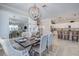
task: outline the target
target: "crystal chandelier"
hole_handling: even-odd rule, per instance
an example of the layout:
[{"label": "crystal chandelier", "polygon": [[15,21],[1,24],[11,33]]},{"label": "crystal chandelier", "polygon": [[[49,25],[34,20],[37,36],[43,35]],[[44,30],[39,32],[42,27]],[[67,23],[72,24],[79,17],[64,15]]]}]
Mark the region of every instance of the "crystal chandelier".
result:
[{"label": "crystal chandelier", "polygon": [[29,11],[29,16],[34,20],[38,20],[40,17],[40,11],[38,7],[37,7],[35,3],[34,6],[30,7],[28,13]]}]

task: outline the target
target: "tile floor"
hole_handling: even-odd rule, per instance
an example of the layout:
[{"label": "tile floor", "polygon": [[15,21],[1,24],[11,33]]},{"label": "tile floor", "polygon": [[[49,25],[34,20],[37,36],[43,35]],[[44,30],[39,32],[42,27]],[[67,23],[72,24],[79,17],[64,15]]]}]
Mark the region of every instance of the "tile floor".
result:
[{"label": "tile floor", "polygon": [[79,42],[70,41],[66,40],[56,39],[58,40],[55,40],[53,47],[53,51],[46,55],[53,56],[79,56]]}]

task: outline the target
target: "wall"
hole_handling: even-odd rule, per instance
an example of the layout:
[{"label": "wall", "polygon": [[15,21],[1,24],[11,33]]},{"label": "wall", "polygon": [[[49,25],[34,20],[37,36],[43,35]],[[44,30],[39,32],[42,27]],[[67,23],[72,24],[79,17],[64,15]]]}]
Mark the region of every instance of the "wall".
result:
[{"label": "wall", "polygon": [[[4,10],[0,10],[0,37],[3,38],[9,38],[9,19],[13,17],[14,15],[16,18],[17,19],[23,19],[23,16],[17,13],[9,11],[2,9]],[[28,20],[25,18],[24,18],[24,19]]]},{"label": "wall", "polygon": [[3,38],[9,38],[9,20],[8,13],[0,10],[0,37]]}]

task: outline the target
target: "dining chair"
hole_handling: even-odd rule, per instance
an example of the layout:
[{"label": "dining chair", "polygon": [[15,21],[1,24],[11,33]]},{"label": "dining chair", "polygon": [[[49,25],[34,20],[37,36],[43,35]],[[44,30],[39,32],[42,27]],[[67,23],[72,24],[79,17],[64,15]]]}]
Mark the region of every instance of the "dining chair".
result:
[{"label": "dining chair", "polygon": [[0,37],[0,43],[5,53],[5,55],[10,56],[29,56],[28,50],[26,49],[19,51],[21,50],[15,50],[17,49],[13,48],[9,40],[10,39],[1,39]]},{"label": "dining chair", "polygon": [[46,49],[47,41],[47,35],[43,35],[40,40],[40,44],[36,46],[33,47],[33,51],[37,52],[40,56],[42,55],[45,50],[46,52],[47,47]]},{"label": "dining chair", "polygon": [[29,37],[29,32],[23,32],[22,35],[22,37]]},{"label": "dining chair", "polygon": [[51,51],[52,51],[52,46],[54,42],[54,38],[52,33],[51,32],[48,34],[47,45],[48,52]]}]

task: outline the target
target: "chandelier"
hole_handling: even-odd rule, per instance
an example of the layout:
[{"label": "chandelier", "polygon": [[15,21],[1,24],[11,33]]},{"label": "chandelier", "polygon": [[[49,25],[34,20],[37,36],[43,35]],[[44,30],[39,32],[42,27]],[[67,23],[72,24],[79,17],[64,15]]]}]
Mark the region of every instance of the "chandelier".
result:
[{"label": "chandelier", "polygon": [[34,20],[38,20],[40,17],[40,11],[38,7],[37,7],[35,3],[34,6],[30,7],[28,13],[29,11],[29,16]]}]

